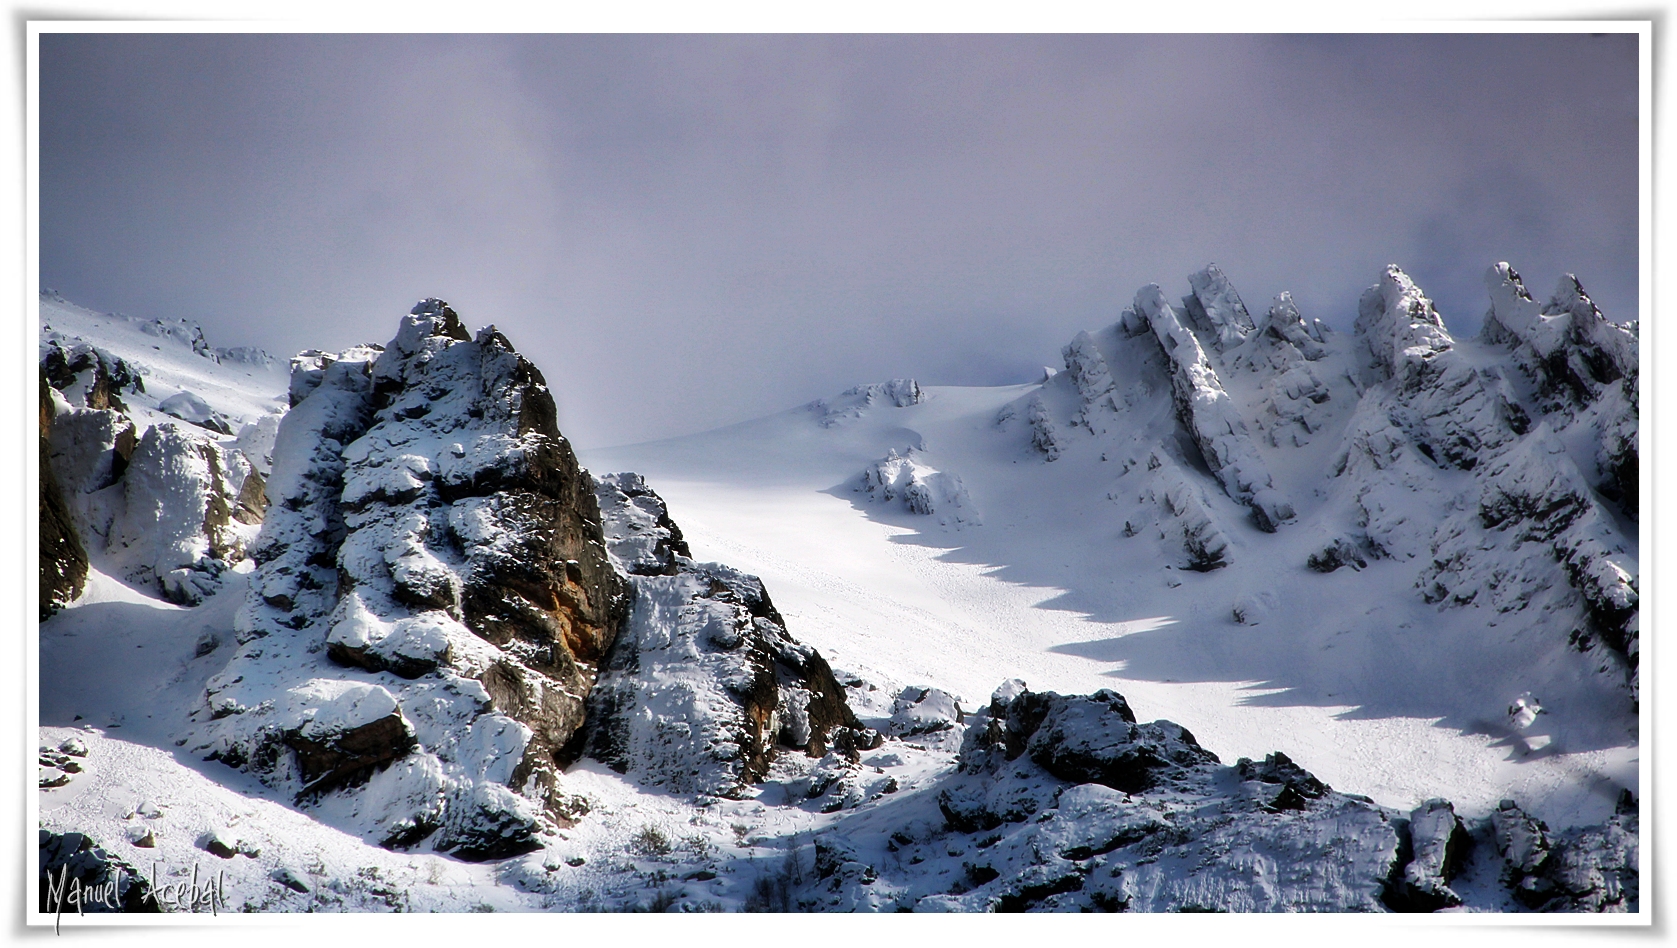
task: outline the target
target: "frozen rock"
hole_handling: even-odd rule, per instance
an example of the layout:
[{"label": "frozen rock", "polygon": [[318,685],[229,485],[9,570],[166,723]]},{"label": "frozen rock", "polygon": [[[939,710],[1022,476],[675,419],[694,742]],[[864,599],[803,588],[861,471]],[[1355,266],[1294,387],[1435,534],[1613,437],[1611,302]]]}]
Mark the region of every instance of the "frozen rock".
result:
[{"label": "frozen rock", "polygon": [[[879,734],[862,728],[845,699],[844,691],[820,653],[793,640],[759,579],[716,564],[698,564],[672,549],[673,572],[631,577],[635,599],[626,625],[603,663],[588,706],[587,754],[640,781],[673,792],[741,796],[767,773],[777,745],[791,746],[819,759],[835,749],[850,759],[879,742]],[[637,563],[645,553],[648,522],[657,523],[651,511],[664,511],[663,502],[637,477],[618,475],[600,479],[596,487],[614,560]],[[672,522],[669,535],[680,536]]]},{"label": "frozen rock", "polygon": [[614,564],[624,572],[633,575],[674,575],[678,570],[678,557],[691,557],[691,552],[679,527],[670,517],[665,502],[635,472],[605,475],[596,479],[596,497],[600,506],[608,550]]},{"label": "frozen rock", "polygon": [[[1390,877],[1399,863],[1400,840],[1391,814],[1360,798],[1337,794],[1281,755],[1227,769],[1174,724],[1137,725],[1124,699],[1109,691],[1090,696],[1036,695],[1017,683],[995,694],[990,708],[970,725],[960,770],[941,781],[937,798],[949,831],[934,837],[905,826],[892,837],[895,856],[871,885],[886,886],[927,909],[1039,911],[1383,911]],[[915,871],[916,864],[960,853],[966,877],[953,888],[936,889],[929,873]],[[1148,775],[1145,788],[1131,781],[1138,767],[1124,766],[1116,780],[1111,767],[1127,758]]]},{"label": "frozen rock", "polygon": [[934,469],[927,463],[922,453],[912,448],[900,456],[894,449],[862,471],[858,491],[864,493],[874,502],[899,506],[913,514],[936,517],[945,525],[978,522],[976,509],[959,475]]},{"label": "frozen rock", "polygon": [[888,732],[892,737],[905,738],[952,731],[964,721],[964,715],[955,697],[940,689],[929,687],[910,687],[903,690],[893,702]]},{"label": "frozen rock", "polygon": [[124,392],[135,394],[145,392],[142,374],[137,367],[103,349],[87,344],[77,344],[68,349],[50,340],[42,348],[40,363],[50,385],[61,393],[71,406],[79,408],[125,412],[127,408],[121,397]]},{"label": "frozen rock", "polygon": [[241,453],[169,425],[159,424],[144,431],[122,476],[124,504],[111,526],[107,548],[132,581],[157,584],[170,600],[193,605],[215,586],[214,580],[227,566],[242,559],[258,534],[264,500],[262,480]]},{"label": "frozen rock", "polygon": [[1188,277],[1193,293],[1183,299],[1184,310],[1199,327],[1212,335],[1219,352],[1239,346],[1255,329],[1253,320],[1237,292],[1217,265],[1213,263]]},{"label": "frozen rock", "polygon": [[39,618],[43,620],[80,596],[85,584],[89,566],[87,552],[81,541],[70,507],[50,461],[51,447],[50,435],[55,414],[50,389],[43,373],[40,384],[38,519],[39,527]]},{"label": "frozen rock", "polygon": [[1115,384],[1106,360],[1094,338],[1088,332],[1080,332],[1062,351],[1067,372],[1073,380],[1082,402],[1079,419],[1083,425],[1098,433],[1105,430],[1106,424],[1104,413],[1118,410],[1119,406],[1114,399]]},{"label": "frozen rock", "polygon": [[1284,292],[1278,296],[1256,329],[1241,346],[1226,355],[1233,368],[1262,373],[1260,410],[1256,422],[1271,447],[1302,446],[1327,423],[1329,414],[1324,404],[1332,398],[1331,388],[1312,364],[1326,355],[1326,348],[1310,335],[1289,294]]},{"label": "frozen rock", "polygon": [[1194,334],[1184,326],[1155,283],[1136,292],[1135,309],[1146,316],[1171,368],[1172,390],[1178,416],[1199,448],[1209,468],[1230,497],[1252,508],[1254,524],[1268,533],[1295,516],[1292,506],[1279,494],[1235,404],[1228,395]]},{"label": "frozen rock", "polygon": [[1039,394],[1032,396],[1028,403],[1027,416],[1030,425],[1032,446],[1044,455],[1047,461],[1057,460],[1060,455],[1059,433],[1046,404]]},{"label": "frozen rock", "polygon": [[1492,344],[1509,346],[1522,369],[1537,383],[1537,404],[1558,431],[1577,423],[1598,431],[1595,456],[1580,461],[1596,470],[1592,482],[1634,518],[1637,514],[1639,344],[1634,327],[1608,321],[1572,274],[1562,277],[1550,302],[1539,307],[1514,269],[1504,262],[1489,268],[1484,279],[1492,300],[1480,338]]},{"label": "frozen rock", "polygon": [[495,859],[526,851],[573,811],[557,785],[563,750],[582,725],[585,698],[628,606],[622,580],[607,558],[593,485],[557,428],[554,403],[539,372],[491,327],[472,337],[441,300],[417,304],[388,347],[361,346],[340,353],[306,352],[293,360],[290,409],[273,435],[270,514],[256,546],[250,597],[237,619],[240,652],[209,683],[194,729],[195,749],[300,795],[300,804],[343,814],[371,840],[397,848],[429,843],[467,859]]},{"label": "frozen rock", "polygon": [[1388,899],[1403,910],[1429,912],[1460,905],[1463,899],[1447,885],[1462,869],[1473,841],[1449,802],[1435,797],[1420,804],[1410,813],[1408,825],[1412,856],[1404,867],[1401,883]]},{"label": "frozen rock", "polygon": [[1203,486],[1185,472],[1177,462],[1162,451],[1154,451],[1149,455],[1147,466],[1151,472],[1148,486],[1143,488],[1142,499],[1156,503],[1172,520],[1165,531],[1172,540],[1179,540],[1183,558],[1178,564],[1182,568],[1205,573],[1228,566],[1233,560],[1231,544],[1213,504]]}]

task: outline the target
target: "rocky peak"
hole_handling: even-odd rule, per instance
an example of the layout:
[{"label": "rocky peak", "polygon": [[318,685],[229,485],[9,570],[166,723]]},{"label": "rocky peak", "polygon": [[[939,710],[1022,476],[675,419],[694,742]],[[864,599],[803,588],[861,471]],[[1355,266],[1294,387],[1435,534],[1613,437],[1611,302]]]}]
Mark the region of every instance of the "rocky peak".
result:
[{"label": "rocky peak", "polygon": [[1241,298],[1219,267],[1214,263],[1188,277],[1193,292],[1182,299],[1184,308],[1199,329],[1211,334],[1219,352],[1239,346],[1255,329],[1254,322]]},{"label": "rocky peak", "polygon": [[[486,858],[525,847],[540,823],[530,807],[562,823],[564,808],[556,788],[563,749],[584,722],[584,702],[630,605],[623,579],[608,560],[592,481],[557,428],[554,401],[540,372],[491,326],[472,338],[448,304],[429,298],[404,318],[389,346],[306,354],[294,361],[292,408],[276,435],[272,484],[277,509],[263,530],[251,598],[240,618],[242,653],[210,685],[202,748],[277,782],[315,789],[309,762],[331,759],[338,784],[362,784],[389,767],[405,804],[385,814],[374,831],[392,844],[410,845],[441,830],[434,845]],[[314,719],[312,737],[264,709],[265,693],[311,693],[321,682],[362,680],[370,673],[390,712],[370,721]],[[272,749],[276,741],[298,750],[295,766]]]},{"label": "rocky peak", "polygon": [[1277,492],[1237,405],[1229,396],[1195,335],[1181,321],[1157,284],[1149,284],[1136,292],[1134,310],[1147,319],[1169,365],[1173,397],[1178,418],[1200,450],[1204,460],[1228,496],[1251,508],[1255,525],[1267,532],[1274,532],[1278,525],[1294,517],[1293,507]]},{"label": "rocky peak", "polygon": [[1451,349],[1454,342],[1432,302],[1398,266],[1388,264],[1378,284],[1367,289],[1359,302],[1359,314],[1355,324],[1355,332],[1363,341],[1373,359],[1373,364],[1380,378],[1408,377],[1436,354]]}]

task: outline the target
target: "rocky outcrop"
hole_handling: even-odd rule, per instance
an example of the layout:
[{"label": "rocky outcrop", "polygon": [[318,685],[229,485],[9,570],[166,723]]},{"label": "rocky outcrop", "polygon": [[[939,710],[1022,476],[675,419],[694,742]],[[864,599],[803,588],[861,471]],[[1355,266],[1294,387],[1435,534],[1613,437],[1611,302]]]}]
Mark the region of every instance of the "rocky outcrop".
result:
[{"label": "rocky outcrop", "polygon": [[1060,455],[1059,431],[1040,393],[1032,396],[1027,405],[1027,419],[1030,427],[1032,447],[1043,454],[1047,462],[1057,460]]},{"label": "rocky outcrop", "polygon": [[[1233,560],[1232,546],[1225,529],[1202,485],[1163,451],[1149,452],[1146,466],[1150,474],[1139,500],[1155,503],[1170,518],[1161,529],[1161,539],[1179,544],[1183,557],[1177,564],[1182,568],[1198,572],[1207,572],[1228,566]],[[1126,522],[1126,535],[1134,535],[1140,528]]]},{"label": "rocky outcrop", "polygon": [[1276,489],[1262,459],[1254,447],[1244,419],[1226,391],[1195,335],[1183,324],[1157,284],[1150,284],[1136,293],[1134,311],[1146,319],[1169,364],[1173,398],[1181,425],[1189,432],[1213,475],[1231,498],[1251,508],[1254,524],[1268,533],[1295,516],[1293,508]]},{"label": "rocky outcrop", "polygon": [[894,379],[888,382],[853,387],[831,398],[820,399],[806,406],[815,416],[822,427],[842,426],[858,419],[877,405],[899,408],[904,408],[924,402],[925,394],[914,379]]},{"label": "rocky outcrop", "polygon": [[921,452],[911,448],[901,455],[893,449],[863,470],[856,491],[864,494],[872,502],[899,507],[912,514],[937,517],[944,525],[978,523],[977,511],[967,490],[959,475],[931,468]]},{"label": "rocky outcrop", "polygon": [[1639,821],[1635,803],[1626,796],[1615,816],[1602,825],[1575,828],[1553,836],[1543,822],[1522,811],[1514,801],[1505,799],[1489,819],[1494,847],[1503,860],[1502,881],[1511,888],[1517,901],[1530,908],[1547,912],[1636,912],[1639,901]]},{"label": "rocky outcrop", "polygon": [[1080,332],[1062,351],[1067,373],[1075,384],[1082,403],[1077,421],[1096,433],[1105,431],[1109,413],[1120,409],[1115,394],[1115,383],[1106,360],[1094,339],[1088,332]]},{"label": "rocky outcrop", "polygon": [[1488,343],[1510,347],[1521,369],[1535,382],[1538,406],[1558,431],[1579,423],[1597,431],[1594,455],[1579,466],[1594,469],[1593,485],[1634,519],[1638,510],[1639,427],[1638,423],[1639,365],[1636,326],[1613,323],[1604,316],[1572,274],[1563,275],[1552,298],[1541,307],[1526,289],[1518,273],[1505,262],[1488,269],[1485,279],[1492,302],[1480,337]]},{"label": "rocky outcrop", "polygon": [[675,792],[738,796],[767,773],[778,745],[822,757],[833,751],[854,757],[858,751],[877,745],[880,735],[862,727],[846,702],[844,691],[820,653],[793,640],[759,579],[717,564],[697,564],[673,547],[678,532],[661,503],[637,475],[611,475],[597,485],[613,558],[621,568],[647,563],[647,550],[668,549],[674,571],[633,575],[634,604],[628,621],[607,658],[590,698],[586,753],[643,783]]},{"label": "rocky outcrop", "polygon": [[56,341],[50,341],[44,346],[40,359],[41,368],[51,386],[61,392],[72,407],[100,410],[126,411],[127,407],[122,399],[122,393],[143,393],[145,389],[141,371],[112,353],[88,344],[77,344],[67,348]]},{"label": "rocky outcrop", "polygon": [[1238,293],[1218,266],[1214,263],[1188,277],[1193,293],[1182,298],[1184,311],[1199,329],[1211,335],[1218,351],[1227,351],[1240,346],[1255,330],[1254,322]]},{"label": "rocky outcrop", "polygon": [[79,596],[85,584],[89,566],[86,552],[77,534],[72,515],[50,461],[50,434],[54,416],[52,391],[43,372],[40,383],[39,434],[39,486],[38,495],[39,539],[39,618],[44,620]]},{"label": "rocky outcrop", "polygon": [[36,910],[48,916],[91,913],[153,913],[162,911],[144,874],[129,863],[115,856],[83,833],[71,832],[59,834],[41,828],[38,835],[38,864],[39,900]]},{"label": "rocky outcrop", "polygon": [[960,767],[937,792],[949,835],[935,836],[904,827],[893,839],[893,866],[965,851],[966,878],[942,890],[879,866],[877,886],[904,887],[898,899],[921,911],[1380,911],[1389,876],[1399,863],[1399,834],[1389,814],[1365,800],[1335,792],[1281,755],[1225,768],[1182,728],[1165,721],[1139,725],[1124,698],[1108,690],[1084,697],[1031,692],[1017,681],[999,688],[988,709],[970,719]]},{"label": "rocky outcrop", "polygon": [[1387,904],[1399,911],[1430,912],[1462,905],[1462,898],[1449,887],[1449,882],[1462,871],[1473,844],[1471,836],[1449,802],[1440,798],[1424,801],[1411,812],[1404,830],[1407,834],[1408,861],[1386,895]]},{"label": "rocky outcrop", "polygon": [[609,553],[614,563],[629,575],[675,575],[679,570],[680,558],[691,557],[691,551],[679,527],[671,518],[664,500],[647,485],[641,475],[630,472],[604,475],[596,479],[596,497],[601,510],[602,526]]},{"label": "rocky outcrop", "polygon": [[[43,391],[42,411],[53,414],[42,456],[61,491],[71,524],[84,548],[107,559],[107,566],[129,581],[155,587],[166,600],[192,606],[219,588],[219,575],[243,558],[265,513],[264,479],[240,450],[192,427],[163,423],[142,428],[134,422],[120,394],[144,394],[143,378],[136,367],[85,343],[68,350],[49,342],[43,357],[43,379],[64,388]],[[212,430],[221,434],[228,428],[224,421]]]},{"label": "rocky outcrop", "polygon": [[1226,355],[1233,369],[1262,373],[1261,400],[1256,424],[1271,447],[1302,446],[1327,423],[1328,414],[1323,405],[1331,399],[1331,387],[1312,364],[1327,355],[1319,320],[1306,327],[1289,293],[1279,294],[1262,320],[1241,346]]},{"label": "rocky outcrop", "polygon": [[[276,433],[267,490],[274,505],[253,553],[258,563],[250,597],[237,620],[240,653],[210,682],[195,734],[196,749],[311,798],[365,782],[378,806],[361,831],[387,846],[429,845],[470,858],[497,858],[534,847],[539,834],[571,819],[572,803],[558,788],[565,747],[578,734],[599,663],[610,649],[629,606],[623,579],[608,560],[592,483],[557,428],[555,406],[540,373],[491,327],[471,336],[448,305],[428,299],[414,308],[389,346],[301,354],[293,363],[290,410]],[[364,701],[381,712],[301,730],[273,694],[302,696],[368,688]]]}]

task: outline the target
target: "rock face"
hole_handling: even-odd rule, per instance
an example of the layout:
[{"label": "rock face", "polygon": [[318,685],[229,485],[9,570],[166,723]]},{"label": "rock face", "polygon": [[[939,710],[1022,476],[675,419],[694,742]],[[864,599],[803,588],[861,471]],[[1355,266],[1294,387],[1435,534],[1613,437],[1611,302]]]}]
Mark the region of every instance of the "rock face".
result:
[{"label": "rock face", "polygon": [[[1461,354],[1430,303],[1401,270],[1389,266],[1380,284],[1363,295],[1357,331],[1369,354],[1369,387],[1353,418],[1335,471],[1355,486],[1362,545],[1382,556],[1427,556],[1416,586],[1428,601],[1461,605],[1478,602],[1505,612],[1521,612],[1581,648],[1600,650],[1623,668],[1634,698],[1637,686],[1638,568],[1627,541],[1559,435],[1579,419],[1558,409],[1535,417],[1524,408],[1513,380]],[[1491,272],[1493,307],[1487,335],[1499,339],[1511,323],[1539,341],[1568,339],[1577,317],[1568,309],[1545,322],[1504,264]],[[1613,345],[1593,349],[1575,346],[1570,357],[1559,340],[1552,351],[1583,365],[1599,362],[1608,376],[1625,364],[1622,329],[1600,320],[1591,303],[1584,326]],[[1439,469],[1468,472],[1478,500],[1430,529],[1414,513],[1429,495],[1441,508],[1451,507]],[[1550,362],[1531,361],[1530,378],[1542,391]],[[1551,386],[1554,398],[1571,389]]]},{"label": "rock face", "polygon": [[79,596],[86,582],[88,567],[87,554],[77,534],[72,515],[49,460],[51,451],[50,436],[54,413],[51,388],[43,371],[40,384],[39,439],[39,617],[43,620]]},{"label": "rock face", "polygon": [[570,804],[557,787],[563,749],[584,723],[584,702],[630,605],[622,578],[608,561],[591,480],[556,427],[554,404],[540,373],[491,327],[471,336],[441,300],[416,305],[389,346],[303,354],[293,361],[290,410],[276,433],[268,491],[274,506],[253,553],[259,565],[237,624],[241,648],[226,670],[211,680],[195,732],[197,749],[309,798],[366,784],[383,806],[361,831],[388,846],[429,845],[471,858],[495,858],[531,849],[540,831],[569,819]]},{"label": "rock face", "polygon": [[1504,862],[1502,880],[1512,888],[1515,898],[1526,907],[1548,912],[1609,912],[1636,911],[1639,899],[1639,820],[1634,802],[1622,799],[1618,814],[1602,825],[1576,828],[1558,836],[1551,836],[1543,822],[1524,813],[1512,800],[1505,800],[1490,817],[1490,828],[1496,851]]},{"label": "rock face", "polygon": [[718,564],[693,563],[663,503],[637,474],[617,474],[600,479],[597,489],[612,558],[631,578],[635,601],[627,624],[607,658],[590,698],[586,753],[641,782],[672,791],[737,797],[766,774],[778,744],[820,758],[832,751],[854,758],[858,751],[877,746],[881,736],[859,724],[831,670],[818,652],[793,640],[759,579]]}]

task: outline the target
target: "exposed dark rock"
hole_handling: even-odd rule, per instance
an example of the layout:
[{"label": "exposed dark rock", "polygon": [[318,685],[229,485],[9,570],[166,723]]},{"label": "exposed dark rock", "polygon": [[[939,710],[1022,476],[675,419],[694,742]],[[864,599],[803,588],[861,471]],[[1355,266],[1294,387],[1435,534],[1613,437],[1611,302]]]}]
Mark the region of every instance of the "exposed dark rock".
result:
[{"label": "exposed dark rock", "polygon": [[1386,895],[1386,903],[1396,911],[1413,912],[1432,912],[1462,904],[1462,898],[1448,886],[1466,863],[1473,844],[1472,838],[1448,801],[1436,798],[1424,802],[1414,809],[1399,831],[1404,834],[1405,848],[1400,854],[1400,862],[1404,862],[1401,873],[1394,875],[1393,885]]},{"label": "exposed dark rock", "polygon": [[39,912],[52,915],[77,912],[77,904],[70,901],[70,892],[79,892],[86,897],[80,903],[80,911],[88,913],[137,913],[160,912],[160,907],[150,897],[150,888],[144,876],[131,865],[111,854],[81,833],[71,832],[59,834],[41,828],[38,835]]},{"label": "exposed dark rock", "polygon": [[1308,556],[1306,563],[1307,567],[1315,572],[1330,573],[1347,566],[1360,570],[1367,567],[1367,561],[1357,545],[1342,538],[1337,538],[1321,550]]},{"label": "exposed dark rock", "polygon": [[1105,689],[1086,697],[1024,691],[1010,695],[1000,690],[992,701],[989,724],[978,743],[963,747],[964,766],[983,766],[981,758],[999,753],[1008,761],[1025,754],[1055,777],[1074,783],[1098,783],[1125,792],[1142,792],[1218,760],[1213,753],[1201,747],[1187,730],[1165,720],[1138,725],[1123,696]]},{"label": "exposed dark rock", "polygon": [[40,362],[49,384],[63,393],[75,407],[123,412],[128,409],[119,396],[123,391],[145,392],[143,381],[140,371],[120,358],[102,349],[86,344],[78,344],[67,350],[57,343],[49,343]]},{"label": "exposed dark rock", "polygon": [[50,435],[54,409],[44,371],[40,383],[39,436],[39,618],[44,620],[79,596],[86,582],[89,566],[87,553],[78,535],[71,512],[50,462],[51,449]]},{"label": "exposed dark rock", "polygon": [[759,579],[719,565],[693,563],[677,545],[680,535],[658,496],[635,474],[603,477],[596,486],[613,562],[625,571],[637,564],[650,571],[630,578],[637,595],[629,620],[603,665],[590,701],[588,736],[576,749],[640,779],[680,791],[737,795],[767,773],[777,745],[796,748],[817,759],[833,752],[850,759],[879,744],[881,735],[860,725],[845,699],[843,688],[820,653],[793,640]]},{"label": "exposed dark rock", "polygon": [[358,727],[305,737],[302,731],[285,734],[284,743],[296,751],[296,758],[304,783],[302,794],[309,794],[363,782],[376,770],[407,754],[416,745],[412,730],[400,716],[392,714]]}]

